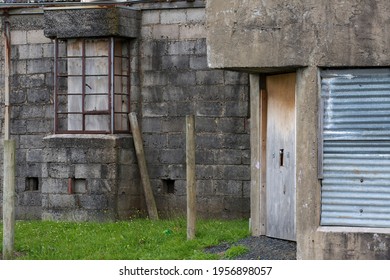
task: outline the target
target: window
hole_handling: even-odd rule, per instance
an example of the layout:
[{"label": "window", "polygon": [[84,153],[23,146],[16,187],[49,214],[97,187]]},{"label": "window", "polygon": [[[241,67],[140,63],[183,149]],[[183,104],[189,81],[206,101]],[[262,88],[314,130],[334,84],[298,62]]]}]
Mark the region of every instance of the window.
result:
[{"label": "window", "polygon": [[78,39],[56,40],[55,45],[55,133],[129,133],[128,116],[130,104],[130,45],[129,41],[116,38],[101,38],[97,39]]}]

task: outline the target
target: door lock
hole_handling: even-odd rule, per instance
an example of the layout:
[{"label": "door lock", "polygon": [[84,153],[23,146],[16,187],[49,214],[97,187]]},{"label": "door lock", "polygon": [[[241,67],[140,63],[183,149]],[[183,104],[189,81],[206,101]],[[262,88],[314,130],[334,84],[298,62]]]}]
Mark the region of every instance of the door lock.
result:
[{"label": "door lock", "polygon": [[280,168],[282,166],[284,166],[284,149],[280,149],[279,152],[279,164]]}]

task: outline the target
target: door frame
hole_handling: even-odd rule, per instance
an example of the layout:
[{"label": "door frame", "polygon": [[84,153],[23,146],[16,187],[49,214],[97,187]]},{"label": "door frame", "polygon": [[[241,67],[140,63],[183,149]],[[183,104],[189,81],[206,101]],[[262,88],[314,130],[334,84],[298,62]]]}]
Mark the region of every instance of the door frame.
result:
[{"label": "door frame", "polygon": [[[266,160],[267,150],[267,96],[266,85],[265,81],[266,75],[254,74],[250,74],[249,78],[250,84],[250,134],[251,156],[251,178],[250,201],[250,229],[253,236],[267,235],[267,206],[266,202],[267,198],[267,187],[266,176],[267,164]],[[289,73],[296,73],[296,87],[298,83],[298,73],[293,71]],[[297,113],[297,104],[295,101],[295,114]],[[297,150],[297,144],[295,141],[295,154]],[[296,132],[297,124],[295,119],[295,134]],[[296,100],[297,89],[295,89],[295,99]],[[295,224],[296,222],[296,210],[295,212]],[[296,208],[296,200],[295,202],[295,210]],[[296,162],[293,163],[296,167]],[[295,183],[296,187],[296,181],[294,177]]]}]

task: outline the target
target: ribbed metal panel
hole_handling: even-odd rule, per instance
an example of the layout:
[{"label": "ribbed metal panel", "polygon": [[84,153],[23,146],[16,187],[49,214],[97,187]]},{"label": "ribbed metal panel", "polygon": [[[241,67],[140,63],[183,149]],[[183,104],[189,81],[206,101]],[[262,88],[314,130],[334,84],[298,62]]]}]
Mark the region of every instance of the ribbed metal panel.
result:
[{"label": "ribbed metal panel", "polygon": [[323,108],[323,163],[322,200],[321,225],[327,225],[378,227],[390,227],[390,69],[360,69],[359,70],[323,71],[321,77]]}]

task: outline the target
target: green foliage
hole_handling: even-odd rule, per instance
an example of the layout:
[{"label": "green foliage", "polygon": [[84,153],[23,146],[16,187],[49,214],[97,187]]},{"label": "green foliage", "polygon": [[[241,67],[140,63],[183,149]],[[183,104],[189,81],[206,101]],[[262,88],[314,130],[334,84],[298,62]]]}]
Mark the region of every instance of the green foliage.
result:
[{"label": "green foliage", "polygon": [[[69,222],[41,221],[17,221],[15,231],[15,249],[18,253],[19,259],[48,260],[110,260],[114,259],[129,260],[175,260],[206,259],[219,259],[218,255],[204,253],[203,248],[216,245],[222,242],[234,242],[249,235],[247,220],[222,221],[212,220],[201,220],[197,222],[197,234],[194,240],[186,240],[186,219],[178,219],[154,221],[143,219],[134,219],[136,220],[107,223],[81,222],[83,223]],[[0,231],[2,239],[2,224]]]},{"label": "green foliage", "polygon": [[246,246],[240,245],[236,245],[238,246],[233,246],[231,247],[224,253],[224,257],[227,259],[233,259],[248,252],[249,250]]}]

